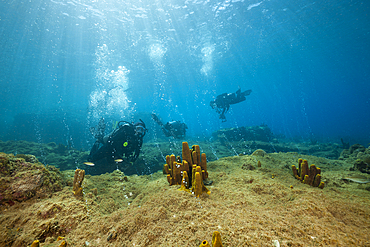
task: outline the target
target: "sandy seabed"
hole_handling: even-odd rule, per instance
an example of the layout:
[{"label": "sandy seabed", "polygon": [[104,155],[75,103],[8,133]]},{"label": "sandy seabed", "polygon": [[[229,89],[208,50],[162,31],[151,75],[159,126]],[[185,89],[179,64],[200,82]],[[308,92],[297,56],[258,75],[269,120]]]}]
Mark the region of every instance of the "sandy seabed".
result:
[{"label": "sandy seabed", "polygon": [[[343,160],[333,160],[294,153],[273,153],[262,156],[248,155],[224,158],[208,163],[209,180],[214,182],[206,187],[211,191],[210,195],[205,194],[198,198],[189,193],[177,190],[181,186],[169,186],[165,175],[161,171],[151,175],[139,176],[126,176],[119,171],[98,176],[85,176],[83,183],[84,196],[81,201],[72,195],[72,187],[67,186],[47,199],[33,199],[8,207],[1,212],[0,246],[29,246],[36,239],[40,240],[40,246],[59,246],[61,241],[56,238],[62,236],[69,246],[199,246],[204,239],[211,243],[213,231],[220,231],[223,246],[275,246],[272,241],[277,240],[281,246],[370,246],[370,197],[369,184],[359,184],[342,180],[344,176],[350,174],[349,167],[354,166]],[[322,169],[322,177],[326,185],[324,189],[314,188],[302,183],[294,178],[291,171],[291,166],[297,163],[298,158],[307,159],[309,164],[314,164]],[[74,171],[66,171],[72,182]],[[262,165],[257,167],[258,160]]]}]

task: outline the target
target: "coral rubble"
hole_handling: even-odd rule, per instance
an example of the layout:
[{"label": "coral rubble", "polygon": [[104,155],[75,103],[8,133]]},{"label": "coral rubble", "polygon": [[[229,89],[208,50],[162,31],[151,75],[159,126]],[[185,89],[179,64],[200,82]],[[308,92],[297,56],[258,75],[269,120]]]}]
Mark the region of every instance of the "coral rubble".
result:
[{"label": "coral rubble", "polygon": [[298,162],[299,167],[297,171],[296,165],[292,165],[292,169],[294,177],[304,183],[314,187],[318,187],[322,189],[324,188],[324,182],[321,182],[321,169],[312,164],[309,169],[307,160],[303,159],[299,159]]},{"label": "coral rubble", "polygon": [[166,163],[163,168],[164,173],[167,174],[167,180],[170,185],[181,185],[180,190],[187,191],[193,193],[197,197],[204,193],[210,194],[210,192],[204,185],[203,180],[208,178],[206,153],[201,154],[199,145],[193,145],[190,150],[187,142],[182,142],[182,161],[179,156],[171,155],[172,156],[166,155]]}]

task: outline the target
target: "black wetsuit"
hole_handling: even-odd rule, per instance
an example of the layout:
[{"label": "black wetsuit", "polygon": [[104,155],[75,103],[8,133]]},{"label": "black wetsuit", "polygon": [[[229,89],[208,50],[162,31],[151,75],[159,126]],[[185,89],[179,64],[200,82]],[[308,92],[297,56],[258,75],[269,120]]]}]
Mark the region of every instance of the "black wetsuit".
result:
[{"label": "black wetsuit", "polygon": [[94,144],[90,152],[88,159],[91,162],[96,162],[100,160],[107,159],[113,160],[121,159],[125,162],[134,162],[138,157],[140,153],[143,142],[143,138],[146,132],[137,132],[137,126],[127,122],[122,121],[118,123],[118,127],[109,134],[102,139],[104,140],[97,140]]},{"label": "black wetsuit", "polygon": [[226,118],[224,114],[229,110],[231,104],[236,104],[246,100],[246,96],[248,96],[252,91],[253,90],[249,90],[242,92],[241,93],[241,89],[239,89],[234,93],[224,93],[222,94],[217,96],[215,100],[210,102],[210,104],[213,109],[216,108],[216,112],[221,115],[220,116],[219,118],[224,122],[226,121]]},{"label": "black wetsuit", "polygon": [[185,123],[181,123],[180,121],[174,121],[170,122],[167,122],[162,128],[162,130],[166,137],[173,136],[173,137],[178,139],[183,138],[185,137],[187,126]]},{"label": "black wetsuit", "polygon": [[186,133],[186,129],[188,129],[187,125],[186,124],[179,121],[175,121],[167,122],[164,126],[163,124],[155,114],[152,114],[152,117],[155,122],[160,126],[161,126],[162,130],[166,137],[168,137],[172,136],[177,139],[184,138]]}]

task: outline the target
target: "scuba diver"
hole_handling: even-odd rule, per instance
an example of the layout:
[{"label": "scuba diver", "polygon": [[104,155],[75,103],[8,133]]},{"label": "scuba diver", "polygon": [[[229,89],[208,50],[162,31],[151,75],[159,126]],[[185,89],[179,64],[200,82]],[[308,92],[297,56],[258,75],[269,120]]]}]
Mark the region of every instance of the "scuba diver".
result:
[{"label": "scuba diver", "polygon": [[135,161],[138,157],[140,153],[143,142],[143,139],[147,131],[146,127],[144,122],[140,119],[140,122],[134,124],[126,121],[119,121],[116,128],[112,132],[105,136],[104,137],[105,127],[104,119],[101,118],[98,125],[96,129],[94,127],[90,128],[91,133],[93,134],[96,140],[92,148],[88,157],[88,161],[93,163],[105,160],[112,163],[114,161],[118,163],[122,162],[126,163],[130,163]]},{"label": "scuba diver", "polygon": [[216,99],[210,102],[210,106],[214,109],[216,108],[216,112],[221,115],[218,117],[223,120],[221,121],[226,123],[226,119],[225,114],[229,109],[231,104],[236,104],[246,100],[246,96],[247,96],[253,91],[251,90],[247,90],[243,92],[242,93],[240,88],[234,93],[224,93],[220,95],[217,96]]},{"label": "scuba diver", "polygon": [[153,119],[162,129],[162,130],[166,137],[168,137],[172,136],[177,139],[179,139],[184,138],[186,133],[186,129],[188,129],[187,125],[184,123],[179,122],[181,121],[175,121],[167,122],[164,126],[163,124],[155,114],[151,114],[151,115]]}]

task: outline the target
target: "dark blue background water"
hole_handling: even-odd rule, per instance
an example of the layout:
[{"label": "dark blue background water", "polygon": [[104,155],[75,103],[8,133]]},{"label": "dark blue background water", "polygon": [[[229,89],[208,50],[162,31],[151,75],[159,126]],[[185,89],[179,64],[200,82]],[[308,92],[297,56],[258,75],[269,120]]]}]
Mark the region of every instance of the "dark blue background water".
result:
[{"label": "dark blue background water", "polygon": [[[78,148],[90,148],[92,139],[87,129],[96,124],[100,117],[105,117],[108,121],[120,119],[134,121],[155,111],[164,121],[179,120],[186,122],[189,136],[207,139],[213,131],[223,128],[267,124],[275,134],[281,134],[289,138],[305,140],[314,139],[339,142],[340,138],[366,145],[370,140],[370,4],[365,1],[274,1],[259,0],[253,1],[199,1],[169,1],[139,0],[123,1],[32,0],[28,1],[0,1],[0,84],[1,88],[0,107],[0,139],[5,140],[28,140],[42,142],[56,141],[70,144]],[[226,115],[228,122],[222,123],[209,104],[218,94],[237,91],[239,85],[243,90],[252,89],[252,93],[245,102],[233,106]],[[149,128],[156,125],[147,118]]]}]

